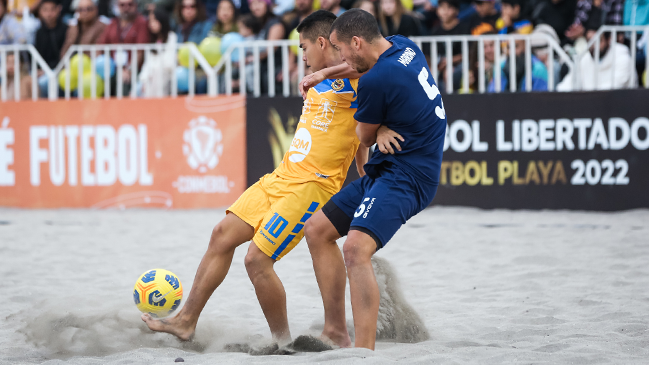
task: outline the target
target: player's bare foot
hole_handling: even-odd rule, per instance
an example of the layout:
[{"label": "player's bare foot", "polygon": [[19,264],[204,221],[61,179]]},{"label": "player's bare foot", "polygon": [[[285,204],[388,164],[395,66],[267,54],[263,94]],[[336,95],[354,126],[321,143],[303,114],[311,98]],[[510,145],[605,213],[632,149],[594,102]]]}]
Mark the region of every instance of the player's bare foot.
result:
[{"label": "player's bare foot", "polygon": [[326,333],[324,332],[321,334],[320,339],[322,341],[326,344],[336,347],[347,348],[351,347],[351,340],[348,333],[345,331],[340,333],[328,332]]},{"label": "player's bare foot", "polygon": [[152,331],[169,333],[184,341],[188,341],[193,339],[195,331],[195,325],[184,323],[177,316],[167,319],[155,319],[147,313],[143,313],[140,317]]}]

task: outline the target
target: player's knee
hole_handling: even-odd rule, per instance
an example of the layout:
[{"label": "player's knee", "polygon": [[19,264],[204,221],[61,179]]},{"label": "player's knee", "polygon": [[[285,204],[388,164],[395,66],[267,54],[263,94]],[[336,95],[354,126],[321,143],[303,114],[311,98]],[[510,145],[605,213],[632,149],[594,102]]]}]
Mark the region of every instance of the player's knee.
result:
[{"label": "player's knee", "polygon": [[249,250],[244,259],[244,264],[248,273],[249,277],[252,279],[258,275],[263,273],[268,267],[272,267],[272,263],[270,258],[258,249],[256,250]]},{"label": "player's knee", "polygon": [[352,267],[364,263],[369,260],[371,260],[372,253],[370,253],[359,243],[352,240],[348,239],[343,246],[343,251],[344,259],[346,267]]},{"label": "player's knee", "polygon": [[307,241],[307,244],[311,247],[312,244],[314,244],[315,240],[314,240],[317,236],[317,231],[318,229],[317,224],[314,223],[312,219],[310,219],[306,221],[304,228],[304,235]]},{"label": "player's knee", "polygon": [[227,232],[221,223],[219,223],[213,228],[208,248],[208,250],[216,253],[220,253],[232,250],[232,243],[228,238]]}]

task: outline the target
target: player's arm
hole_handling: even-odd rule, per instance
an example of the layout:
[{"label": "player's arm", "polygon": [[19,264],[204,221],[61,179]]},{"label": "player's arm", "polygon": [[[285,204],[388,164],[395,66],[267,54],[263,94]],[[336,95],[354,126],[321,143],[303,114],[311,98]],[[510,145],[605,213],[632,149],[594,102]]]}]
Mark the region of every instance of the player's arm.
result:
[{"label": "player's arm", "polygon": [[379,124],[371,124],[369,123],[357,122],[356,132],[362,146],[364,146],[368,148],[375,144],[377,139],[377,131],[381,125]]},{"label": "player's arm", "polygon": [[360,145],[357,150],[357,152],[355,158],[357,170],[359,174],[360,177],[363,177],[365,174],[363,167],[367,162],[369,158],[369,147],[364,146]]},{"label": "player's arm", "polygon": [[343,63],[336,66],[329,67],[318,71],[304,77],[299,84],[299,90],[303,98],[306,98],[306,95],[309,89],[314,86],[327,79],[342,79],[346,78],[351,79],[355,79],[360,78],[363,74],[359,73],[346,63]]}]

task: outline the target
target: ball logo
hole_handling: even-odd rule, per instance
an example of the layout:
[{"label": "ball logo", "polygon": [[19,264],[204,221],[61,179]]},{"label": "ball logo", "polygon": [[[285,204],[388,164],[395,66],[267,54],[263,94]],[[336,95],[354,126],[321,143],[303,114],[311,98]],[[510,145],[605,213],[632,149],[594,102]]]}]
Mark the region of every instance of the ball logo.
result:
[{"label": "ball logo", "polygon": [[303,161],[309,153],[312,146],[312,141],[311,136],[309,132],[306,128],[300,128],[296,132],[291,144],[289,151],[289,161],[297,163]]},{"label": "ball logo", "polygon": [[220,129],[216,128],[217,125],[215,121],[204,116],[201,116],[189,122],[189,128],[184,131],[183,138],[185,142],[183,146],[183,152],[187,159],[189,166],[203,173],[210,169],[216,167],[223,152],[223,146],[221,143],[223,137]]}]

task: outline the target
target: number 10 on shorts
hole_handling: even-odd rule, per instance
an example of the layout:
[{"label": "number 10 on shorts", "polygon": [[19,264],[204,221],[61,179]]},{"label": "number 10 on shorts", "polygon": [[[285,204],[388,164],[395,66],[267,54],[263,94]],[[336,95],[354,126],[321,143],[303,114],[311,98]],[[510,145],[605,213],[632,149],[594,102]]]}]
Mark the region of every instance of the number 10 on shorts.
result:
[{"label": "number 10 on shorts", "polygon": [[272,217],[264,227],[264,231],[265,230],[274,237],[277,238],[279,237],[288,224],[288,221],[282,217],[278,213],[274,213],[273,217]]}]

